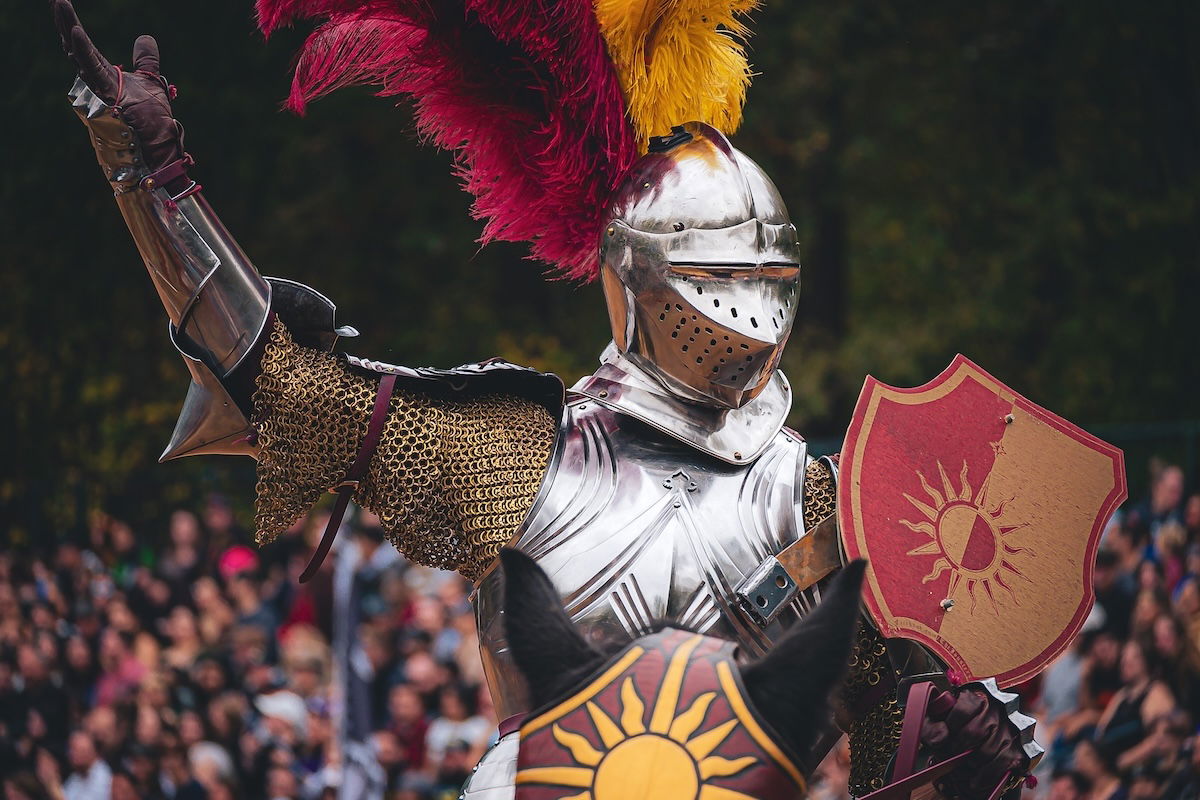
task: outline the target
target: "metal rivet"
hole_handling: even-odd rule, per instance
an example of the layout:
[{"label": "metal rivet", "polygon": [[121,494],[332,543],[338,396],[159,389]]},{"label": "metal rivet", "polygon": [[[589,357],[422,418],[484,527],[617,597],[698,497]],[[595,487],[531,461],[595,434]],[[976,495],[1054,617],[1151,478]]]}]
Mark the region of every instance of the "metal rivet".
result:
[{"label": "metal rivet", "polygon": [[952,609],[955,605],[955,601],[951,598],[945,598],[940,602],[940,606],[944,611],[948,611]]},{"label": "metal rivet", "polygon": [[615,235],[615,228],[614,226],[610,226],[607,230],[607,235],[611,236]]},{"label": "metal rivet", "polygon": [[1015,419],[1014,415],[1009,414],[1004,417],[1006,424],[1012,424]]},{"label": "metal rivet", "polygon": [[677,232],[683,231],[685,226],[682,222],[677,222],[673,224],[673,229]]},{"label": "metal rivet", "polygon": [[643,188],[649,188],[651,187],[651,183],[647,181],[643,183]]},{"label": "metal rivet", "polygon": [[740,460],[742,459],[742,455],[739,451],[735,451],[733,454],[734,459],[736,460]]},{"label": "metal rivet", "polygon": [[145,188],[149,190],[154,188],[156,184],[153,178],[148,177],[143,181]]},{"label": "metal rivet", "polygon": [[598,392],[599,397],[603,398],[607,398],[608,394],[607,390],[602,390]]},{"label": "metal rivet", "polygon": [[678,509],[682,505],[680,501],[676,501],[673,503],[673,507]]}]

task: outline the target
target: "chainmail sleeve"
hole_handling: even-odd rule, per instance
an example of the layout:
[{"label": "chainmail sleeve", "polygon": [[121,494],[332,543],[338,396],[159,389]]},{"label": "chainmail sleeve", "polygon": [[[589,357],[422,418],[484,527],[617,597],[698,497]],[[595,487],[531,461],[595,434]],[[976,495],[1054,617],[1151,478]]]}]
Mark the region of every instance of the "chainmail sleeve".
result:
[{"label": "chainmail sleeve", "polygon": [[[851,756],[849,787],[854,796],[861,796],[884,786],[890,760],[899,743],[903,711],[897,703],[895,688],[896,674],[892,667],[884,640],[870,621],[864,618],[856,637],[850,660],[850,666],[841,700],[850,717],[848,732]],[[822,461],[813,461],[807,466],[804,488],[805,526],[811,528],[836,510],[836,490],[834,477],[828,465]]]},{"label": "chainmail sleeve", "polygon": [[[423,565],[455,570],[472,580],[479,576],[511,538],[531,506],[545,473],[556,433],[556,422],[544,405],[514,395],[439,392],[433,384],[426,393],[406,384],[394,392],[383,433],[366,475],[354,493],[354,501],[377,514],[392,543],[408,558]],[[374,402],[378,375],[352,365],[344,358],[296,345],[285,326],[277,322],[265,352],[254,398],[256,432],[260,451],[257,472],[256,530],[259,543],[270,541],[289,527],[346,474],[365,435]]]}]

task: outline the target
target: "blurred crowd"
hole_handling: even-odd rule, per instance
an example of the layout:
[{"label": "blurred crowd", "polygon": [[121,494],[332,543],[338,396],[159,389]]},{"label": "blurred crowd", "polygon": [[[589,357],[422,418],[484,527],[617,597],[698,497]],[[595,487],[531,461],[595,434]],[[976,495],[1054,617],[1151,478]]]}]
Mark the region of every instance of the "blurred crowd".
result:
[{"label": "blurred crowd", "polygon": [[1175,465],[1155,464],[1148,498],[1126,506],[1108,525],[1094,569],[1097,604],[1072,648],[1021,692],[1039,721],[1039,739],[1047,748],[1038,795],[1058,800],[1193,800],[1200,797],[1200,565],[1200,495],[1185,496],[1185,473]]},{"label": "blurred crowd", "polygon": [[[134,530],[122,521],[97,515],[87,536],[48,544],[41,552],[0,554],[0,770],[6,800],[172,798],[183,800],[246,798],[333,798],[343,782],[357,785],[354,795],[422,800],[457,797],[465,777],[491,741],[496,724],[483,678],[466,582],[453,574],[413,566],[400,558],[370,514],[360,514],[315,579],[303,585],[296,581],[327,518],[316,514],[267,547],[256,548],[223,497],[211,497],[199,515],[178,509],[162,534]],[[335,579],[347,561],[357,625],[342,659],[334,650]],[[340,671],[352,672],[366,718],[355,721],[358,754],[340,748],[335,727],[352,719]]]},{"label": "blurred crowd", "polygon": [[[327,518],[319,513],[303,520],[278,541],[258,549],[222,497],[213,496],[199,514],[179,509],[162,535],[134,531],[122,521],[97,514],[86,536],[0,557],[0,768],[6,800],[166,798],[194,800],[254,797],[303,800],[337,797],[339,786],[358,785],[363,796],[421,800],[452,798],[495,735],[496,720],[484,682],[467,583],[456,575],[409,565],[385,540],[376,518],[360,513],[313,582],[296,581]],[[1029,796],[1054,800],[1182,800],[1200,797],[1200,495],[1185,496],[1184,474],[1176,466],[1158,465],[1148,498],[1127,505],[1108,525],[1095,566],[1096,606],[1072,648],[1035,680],[1019,689],[1048,751]],[[844,798],[848,762],[844,742],[814,776],[814,798]],[[331,625],[335,612],[354,620],[354,632],[338,639]],[[348,726],[349,744],[341,747],[337,726]]]}]

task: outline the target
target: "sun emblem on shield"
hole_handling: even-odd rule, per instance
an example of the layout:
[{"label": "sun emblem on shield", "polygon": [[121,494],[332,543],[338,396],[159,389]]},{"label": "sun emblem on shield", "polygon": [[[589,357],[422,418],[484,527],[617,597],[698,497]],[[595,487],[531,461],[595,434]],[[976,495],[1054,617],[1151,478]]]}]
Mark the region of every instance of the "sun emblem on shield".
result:
[{"label": "sun emblem on shield", "polygon": [[960,487],[956,488],[939,460],[937,465],[942,487],[941,491],[933,487],[919,470],[916,474],[932,503],[924,502],[907,493],[903,496],[926,518],[915,522],[902,518],[899,523],[931,540],[907,552],[912,556],[936,555],[931,572],[923,578],[923,584],[932,581],[948,570],[952,573],[947,595],[951,596],[964,581],[971,600],[971,611],[976,610],[978,588],[983,590],[994,613],[998,613],[994,587],[1005,590],[1017,606],[1020,602],[1005,577],[1014,576],[1028,580],[1010,558],[1020,553],[1032,553],[1031,548],[1015,546],[1004,540],[1013,532],[1025,527],[1027,523],[1014,523],[1004,518],[1007,499],[989,508],[986,502],[989,480],[985,479],[978,492],[974,494],[968,479],[968,465],[964,462],[959,478]]}]

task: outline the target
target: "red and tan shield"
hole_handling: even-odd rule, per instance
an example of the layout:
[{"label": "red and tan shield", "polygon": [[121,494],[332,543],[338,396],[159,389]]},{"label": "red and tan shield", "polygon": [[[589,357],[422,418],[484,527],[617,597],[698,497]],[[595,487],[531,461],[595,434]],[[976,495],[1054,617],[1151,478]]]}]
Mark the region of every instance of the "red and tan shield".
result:
[{"label": "red and tan shield", "polygon": [[1021,396],[960,354],[939,377],[915,389],[896,389],[868,376],[842,450],[838,490],[838,519],[847,556],[868,558],[866,602],[884,636],[910,638],[927,646],[967,680],[995,677],[1001,685],[1013,685],[1038,673],[1069,645],[1093,605],[1092,566],[1105,523],[1127,494],[1122,452]]}]

